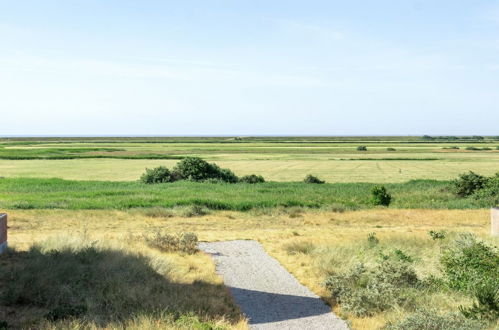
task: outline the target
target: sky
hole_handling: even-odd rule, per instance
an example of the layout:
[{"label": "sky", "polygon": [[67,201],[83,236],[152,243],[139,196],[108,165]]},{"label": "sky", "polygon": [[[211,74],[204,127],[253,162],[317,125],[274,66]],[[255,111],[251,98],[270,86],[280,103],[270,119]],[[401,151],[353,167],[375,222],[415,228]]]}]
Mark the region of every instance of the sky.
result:
[{"label": "sky", "polygon": [[0,136],[17,135],[132,135],[239,135],[499,135],[499,1],[485,0],[323,0],[235,0],[163,1],[93,0],[0,0]]}]

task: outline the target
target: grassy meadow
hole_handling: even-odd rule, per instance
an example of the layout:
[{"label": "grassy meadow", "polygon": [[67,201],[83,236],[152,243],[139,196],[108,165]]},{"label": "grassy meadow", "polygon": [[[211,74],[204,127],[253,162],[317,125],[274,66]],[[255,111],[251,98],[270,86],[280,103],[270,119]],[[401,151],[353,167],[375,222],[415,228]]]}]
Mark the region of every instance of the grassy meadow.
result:
[{"label": "grassy meadow", "polygon": [[[222,283],[209,256],[199,252],[193,254],[161,250],[149,244],[147,236],[162,233],[195,233],[201,242],[237,239],[255,239],[302,283],[322,297],[354,329],[381,329],[429,307],[436,314],[459,313],[459,307],[472,305],[475,299],[469,293],[437,286],[442,276],[441,254],[463,233],[472,233],[489,245],[499,245],[499,240],[488,235],[490,227],[489,205],[473,198],[458,198],[450,190],[450,180],[469,170],[489,176],[499,171],[499,139],[495,137],[476,138],[368,137],[281,137],[97,138],[0,138],[0,211],[9,213],[9,252],[0,257],[0,327],[29,329],[246,329],[247,323]],[[405,259],[421,280],[420,286],[408,289],[407,300],[368,315],[359,315],[334,299],[325,284],[329,277],[348,272],[360,263],[370,267],[395,258]],[[240,176],[254,173],[265,177],[267,182],[256,184],[203,183],[182,181],[151,185],[137,181],[145,169],[163,165],[170,168],[186,156],[196,156],[230,169]],[[390,207],[372,206],[369,193],[375,184],[383,184],[393,196]],[[318,175],[326,184],[307,184],[300,182],[308,174]],[[434,240],[429,231],[439,232],[443,237]],[[356,151],[362,144],[368,151]],[[487,323],[490,330],[498,324]]]}]

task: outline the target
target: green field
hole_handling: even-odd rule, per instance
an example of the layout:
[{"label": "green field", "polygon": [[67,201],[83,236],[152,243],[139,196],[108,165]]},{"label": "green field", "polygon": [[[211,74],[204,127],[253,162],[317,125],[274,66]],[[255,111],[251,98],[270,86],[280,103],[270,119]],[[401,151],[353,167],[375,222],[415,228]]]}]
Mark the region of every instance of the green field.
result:
[{"label": "green field", "polygon": [[[308,138],[228,138],[48,138],[0,139],[0,176],[8,177],[59,178],[74,180],[136,181],[146,167],[165,166],[171,167],[180,159],[187,156],[198,156],[233,170],[238,175],[257,174],[262,175],[269,181],[301,181],[308,173],[320,176],[328,182],[365,182],[378,183],[403,182],[414,179],[424,179],[447,180],[455,178],[458,174],[471,170],[484,175],[492,175],[499,170],[499,141],[495,138],[474,141],[467,138],[452,140],[437,139],[429,141],[416,137],[356,137],[340,138],[336,137]],[[367,146],[368,151],[356,151],[359,145]],[[466,150],[472,148],[479,150]]]}]

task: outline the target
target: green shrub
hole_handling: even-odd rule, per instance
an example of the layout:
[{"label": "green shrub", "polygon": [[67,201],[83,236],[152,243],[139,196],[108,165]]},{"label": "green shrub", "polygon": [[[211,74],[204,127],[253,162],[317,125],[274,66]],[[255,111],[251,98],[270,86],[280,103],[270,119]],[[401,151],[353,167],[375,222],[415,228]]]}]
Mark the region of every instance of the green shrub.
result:
[{"label": "green shrub", "polygon": [[150,184],[161,183],[170,182],[171,180],[171,173],[168,168],[167,168],[163,166],[160,166],[155,168],[151,169],[146,168],[146,172],[142,175],[140,179],[143,183]]},{"label": "green shrub", "polygon": [[401,250],[400,249],[396,249],[395,251],[394,249],[394,254],[397,259],[404,262],[412,263],[414,260],[413,258],[405,253]]},{"label": "green shrub", "polygon": [[431,237],[434,240],[441,239],[445,239],[446,235],[446,232],[442,230],[440,231],[438,231],[430,230],[428,233]]},{"label": "green shrub", "polygon": [[485,204],[488,204],[488,206],[495,206],[499,205],[499,172],[493,177],[488,179],[484,186],[480,190],[476,190],[473,194],[473,198],[480,201]]},{"label": "green shrub", "polygon": [[443,267],[444,274],[449,287],[459,290],[471,292],[478,285],[490,281],[499,283],[499,253],[495,247],[488,246],[484,242],[477,240],[472,233],[462,234],[448,247],[443,252],[440,261]]},{"label": "green shrub", "polygon": [[229,169],[222,169],[217,164],[209,163],[202,159],[197,157],[186,157],[175,166],[173,170],[175,178],[192,181],[204,181],[212,179],[218,179],[230,183],[236,183],[238,180],[237,176]]},{"label": "green shrub", "polygon": [[252,175],[247,175],[240,178],[239,181],[240,182],[252,184],[261,183],[265,182],[265,179],[260,175],[250,174]]},{"label": "green shrub", "polygon": [[359,151],[367,151],[367,147],[365,146],[358,146],[356,150]]},{"label": "green shrub", "polygon": [[389,151],[396,151],[396,149],[392,147],[390,147],[385,150]]},{"label": "green shrub", "polygon": [[144,235],[144,239],[147,245],[162,251],[169,252],[183,252],[189,254],[193,254],[198,251],[197,246],[198,240],[197,236],[193,233],[186,232],[182,232],[175,234],[170,234],[162,231],[158,231],[152,235]]},{"label": "green shrub", "polygon": [[392,198],[390,194],[389,194],[384,186],[379,186],[377,185],[372,188],[371,193],[371,201],[373,205],[378,205],[389,206]]},{"label": "green shrub", "polygon": [[476,286],[473,290],[473,294],[476,300],[471,307],[466,308],[461,306],[460,310],[464,316],[471,319],[493,321],[499,320],[499,282],[497,279],[483,282]]},{"label": "green shrub", "polygon": [[475,330],[484,329],[483,325],[479,322],[467,319],[458,313],[452,313],[443,315],[439,315],[437,311],[433,310],[421,310],[410,315],[406,318],[396,323],[391,323],[387,325],[386,330]]},{"label": "green shrub", "polygon": [[317,177],[310,174],[308,175],[307,175],[303,181],[304,183],[313,184],[322,184],[326,182],[322,180]]},{"label": "green shrub", "polygon": [[467,197],[471,195],[485,186],[488,180],[486,177],[482,176],[471,171],[465,174],[461,174],[457,179],[453,181],[452,185],[452,189],[455,194],[460,197]]},{"label": "green shrub", "polygon": [[359,317],[370,316],[383,311],[390,309],[395,306],[407,303],[413,299],[412,291],[419,281],[414,270],[408,263],[404,262],[389,259],[378,262],[373,268],[368,268],[361,264],[354,267],[345,273],[338,275],[332,275],[327,278],[325,284],[326,288],[331,292],[332,297],[336,302],[340,303],[343,309]]}]

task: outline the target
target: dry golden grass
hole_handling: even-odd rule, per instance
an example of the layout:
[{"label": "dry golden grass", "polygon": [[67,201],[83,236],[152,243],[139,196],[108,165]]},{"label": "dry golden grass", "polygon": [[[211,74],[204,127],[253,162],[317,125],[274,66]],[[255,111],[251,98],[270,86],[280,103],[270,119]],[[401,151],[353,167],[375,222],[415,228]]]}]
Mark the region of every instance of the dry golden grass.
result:
[{"label": "dry golden grass", "polygon": [[[258,211],[245,213],[229,212],[216,212],[200,217],[184,218],[176,215],[165,217],[151,217],[150,212],[138,210],[124,211],[109,210],[97,211],[39,210],[9,210],[9,243],[16,248],[25,249],[36,242],[52,236],[86,234],[97,240],[124,242],[128,237],[161,229],[174,232],[183,231],[195,232],[201,241],[214,241],[240,239],[254,239],[260,241],[268,253],[277,259],[305,285],[321,296],[325,297],[329,295],[321,284],[328,273],[346,269],[353,263],[356,256],[356,247],[365,243],[368,233],[375,232],[381,243],[388,248],[400,248],[419,259],[416,270],[424,276],[436,271],[439,245],[428,236],[428,230],[445,230],[451,235],[457,232],[472,232],[488,240],[498,241],[488,237],[489,223],[489,210],[394,210],[381,208],[372,210],[337,213],[333,212],[289,210]],[[212,283],[221,283],[214,271],[214,267],[208,256],[199,253],[191,256],[168,255],[176,266],[176,280],[187,283],[200,280]],[[404,311],[395,311],[368,318],[355,318],[335,308],[338,313],[351,321],[354,329],[378,329],[387,322],[404,316]],[[435,295],[431,297],[441,310],[455,310],[463,300],[453,301],[456,297],[445,295]],[[312,243],[315,248],[312,253],[288,254],[289,244],[298,242]],[[244,323],[238,323],[234,327],[244,327]],[[153,250],[147,253],[160,253]]]}]

